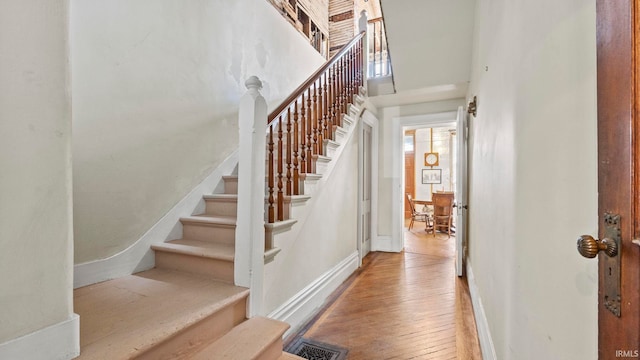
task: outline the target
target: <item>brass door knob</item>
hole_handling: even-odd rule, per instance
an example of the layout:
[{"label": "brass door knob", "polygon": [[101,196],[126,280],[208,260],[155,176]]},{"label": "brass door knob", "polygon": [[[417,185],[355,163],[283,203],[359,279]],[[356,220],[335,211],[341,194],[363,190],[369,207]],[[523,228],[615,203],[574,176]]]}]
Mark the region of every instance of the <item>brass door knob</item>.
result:
[{"label": "brass door knob", "polygon": [[577,240],[577,249],[581,255],[587,258],[592,258],[596,257],[599,251],[603,251],[610,257],[615,257],[618,253],[618,247],[615,241],[611,239],[607,238],[600,240],[595,239],[591,236],[587,235],[581,235]]}]

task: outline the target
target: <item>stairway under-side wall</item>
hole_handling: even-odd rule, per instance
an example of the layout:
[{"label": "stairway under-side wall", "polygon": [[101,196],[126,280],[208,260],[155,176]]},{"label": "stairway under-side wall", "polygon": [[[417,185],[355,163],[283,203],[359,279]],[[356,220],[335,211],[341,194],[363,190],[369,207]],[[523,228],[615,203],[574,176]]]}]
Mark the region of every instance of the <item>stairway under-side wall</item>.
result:
[{"label": "stairway under-side wall", "polygon": [[[294,355],[282,353],[282,338],[289,325],[281,321],[260,317],[248,318],[247,309],[249,289],[234,285],[235,229],[238,210],[237,202],[238,174],[223,176],[223,193],[203,195],[206,205],[204,213],[181,218],[183,238],[152,245],[157,263],[154,269],[124,277],[79,288],[74,291],[74,309],[81,317],[81,359],[100,359],[107,355],[115,359],[217,359],[232,355],[234,359],[300,359]],[[342,114],[343,126],[334,126],[334,140],[324,140],[324,155],[314,158],[315,173],[300,178],[303,195],[287,196],[286,220],[266,225],[265,261],[272,261],[279,251],[274,245],[278,235],[290,230],[297,218],[306,212],[302,210],[317,190],[323,175],[330,167],[333,158],[352,133],[364,98],[357,94],[347,107],[347,114]]]}]

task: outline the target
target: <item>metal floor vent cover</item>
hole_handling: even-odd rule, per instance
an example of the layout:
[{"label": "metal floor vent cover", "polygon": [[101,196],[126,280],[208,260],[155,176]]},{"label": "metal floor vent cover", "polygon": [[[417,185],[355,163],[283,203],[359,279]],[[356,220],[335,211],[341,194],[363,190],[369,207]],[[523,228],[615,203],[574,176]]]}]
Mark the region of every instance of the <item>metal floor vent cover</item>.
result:
[{"label": "metal floor vent cover", "polygon": [[301,357],[308,360],[345,360],[348,350],[340,347],[323,343],[308,339],[299,338],[291,344],[286,351],[290,353]]}]

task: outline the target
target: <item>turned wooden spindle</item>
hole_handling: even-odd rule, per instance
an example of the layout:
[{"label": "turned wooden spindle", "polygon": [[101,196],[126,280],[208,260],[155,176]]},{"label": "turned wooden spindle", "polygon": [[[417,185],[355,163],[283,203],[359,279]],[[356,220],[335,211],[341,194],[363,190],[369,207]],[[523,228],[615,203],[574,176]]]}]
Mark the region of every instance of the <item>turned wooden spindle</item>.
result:
[{"label": "turned wooden spindle", "polygon": [[333,125],[333,122],[336,116],[337,111],[337,107],[339,103],[338,90],[338,86],[337,82],[338,80],[337,73],[337,69],[339,66],[339,60],[331,69],[331,125]]},{"label": "turned wooden spindle", "polygon": [[274,205],[275,201],[274,196],[274,150],[273,129],[273,125],[269,125],[268,150],[268,172],[267,176],[268,180],[268,222],[271,223],[275,222],[275,210]]},{"label": "turned wooden spindle", "polygon": [[292,195],[292,147],[291,130],[292,126],[291,121],[291,107],[289,107],[287,111],[287,120],[285,137],[286,141],[285,151],[286,169],[286,186],[285,188],[287,197],[288,196]]},{"label": "turned wooden spindle", "polygon": [[299,170],[300,174],[306,173],[307,163],[306,164],[307,144],[306,119],[310,110],[306,105],[305,100],[305,96],[308,92],[303,92],[302,96],[302,100],[300,114],[300,131],[299,136],[300,140],[300,166]]},{"label": "turned wooden spindle", "polygon": [[[298,100],[294,103],[293,126],[293,147],[292,151],[293,173],[292,195],[299,195],[299,168],[298,170],[299,162],[299,132],[298,125],[299,117]],[[304,106],[301,107],[304,109]]]},{"label": "turned wooden spindle", "polygon": [[307,94],[307,121],[306,135],[303,131],[303,137],[306,136],[307,145],[306,150],[306,172],[313,173],[312,166],[312,120],[314,116],[313,111],[315,107],[315,99],[312,103],[312,94],[310,87]]},{"label": "turned wooden spindle", "polygon": [[282,124],[283,120],[281,115],[278,121],[278,146],[276,154],[277,162],[277,174],[278,180],[277,184],[278,188],[277,199],[277,218],[280,222],[284,220],[284,195],[283,191],[284,187],[284,183],[283,178],[284,178],[283,171],[284,160],[283,153],[283,133]]},{"label": "turned wooden spindle", "polygon": [[320,125],[319,132],[322,136],[318,143],[318,154],[323,154],[323,141],[325,138],[325,124],[329,121],[330,115],[330,102],[328,96],[330,95],[329,84],[330,79],[329,68],[323,76],[323,81],[320,87],[322,107],[322,119],[319,125]]},{"label": "turned wooden spindle", "polygon": [[[312,150],[314,155],[319,154],[318,144],[319,128],[319,123],[322,117],[322,106],[321,99],[318,93],[318,87],[321,86],[321,78],[318,81],[318,82],[314,88],[314,103],[315,109],[313,121],[313,145]],[[320,88],[320,95],[321,93],[321,87]]]}]

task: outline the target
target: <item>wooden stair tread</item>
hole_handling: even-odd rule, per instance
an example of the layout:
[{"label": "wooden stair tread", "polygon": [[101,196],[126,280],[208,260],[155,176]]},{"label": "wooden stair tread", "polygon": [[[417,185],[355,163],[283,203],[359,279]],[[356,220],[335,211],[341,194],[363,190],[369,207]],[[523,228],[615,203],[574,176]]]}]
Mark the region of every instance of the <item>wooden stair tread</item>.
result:
[{"label": "wooden stair tread", "polygon": [[234,261],[235,249],[233,245],[188,239],[180,239],[176,240],[172,240],[161,244],[152,244],[152,250],[170,252],[188,255],[223,260]]},{"label": "wooden stair tread", "polygon": [[233,216],[206,215],[194,215],[192,216],[181,217],[180,220],[183,224],[186,223],[192,223],[192,224],[196,223],[206,225],[222,225],[235,226],[237,221],[237,217]]},{"label": "wooden stair tread", "polygon": [[262,351],[275,342],[282,339],[283,335],[289,327],[288,323],[262,317],[253,317],[235,327],[224,336],[205,348],[193,357],[194,360],[243,359],[258,359]]},{"label": "wooden stair tread", "polygon": [[322,178],[324,176],[321,174],[309,173],[305,173],[303,174],[299,174],[299,178],[304,181],[305,180],[309,180],[316,181]]},{"label": "wooden stair tread", "polygon": [[202,196],[205,199],[218,200],[222,200],[233,201],[233,200],[237,201],[238,195],[239,194],[206,194]]},{"label": "wooden stair tread", "polygon": [[81,359],[103,359],[107,354],[110,359],[130,359],[153,347],[192,325],[230,305],[247,297],[249,293],[248,289],[209,279],[190,276],[182,272],[157,269],[152,270],[76,289],[74,293],[74,311],[79,314],[82,320],[80,324]]}]

